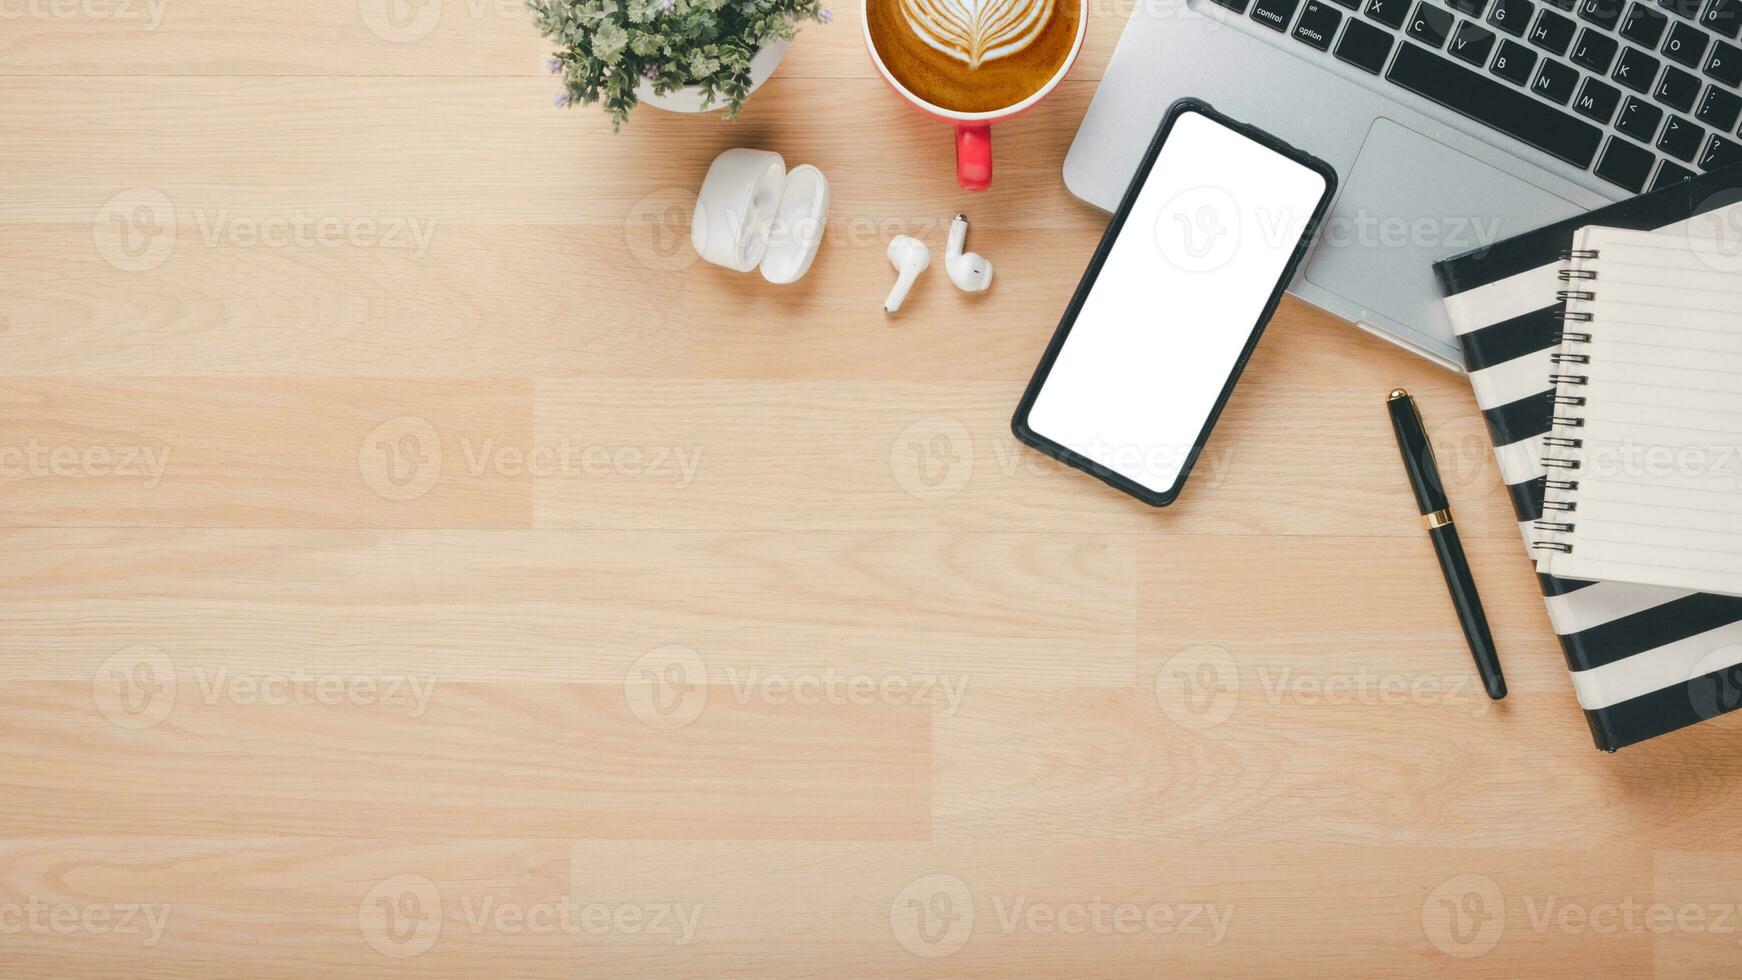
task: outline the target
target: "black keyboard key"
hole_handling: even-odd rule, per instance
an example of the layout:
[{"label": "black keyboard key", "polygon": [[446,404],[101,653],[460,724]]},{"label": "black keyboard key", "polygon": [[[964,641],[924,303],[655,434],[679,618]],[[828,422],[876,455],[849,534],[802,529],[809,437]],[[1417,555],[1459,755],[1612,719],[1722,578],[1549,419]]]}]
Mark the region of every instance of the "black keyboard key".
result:
[{"label": "black keyboard key", "polygon": [[1703,71],[1710,77],[1724,84],[1734,87],[1742,83],[1742,49],[1723,41],[1716,41],[1707,57]]},{"label": "black keyboard key", "polygon": [[1360,0],[1335,0],[1338,4],[1351,10],[1357,10],[1360,5]]},{"label": "black keyboard key", "polygon": [[1619,90],[1595,78],[1586,78],[1573,104],[1575,111],[1604,125],[1608,123],[1620,100],[1621,94]]},{"label": "black keyboard key", "polygon": [[1654,50],[1662,36],[1668,21],[1666,16],[1640,3],[1636,2],[1631,4],[1621,27],[1621,35],[1628,40]]},{"label": "black keyboard key", "polygon": [[1536,53],[1510,40],[1503,42],[1490,69],[1497,75],[1519,86],[1527,85],[1537,58]]},{"label": "black keyboard key", "polygon": [[1306,0],[1303,11],[1292,33],[1294,38],[1322,51],[1329,50],[1342,19],[1342,13],[1320,0]]},{"label": "black keyboard key", "polygon": [[1660,79],[1652,97],[1659,102],[1684,112],[1690,112],[1700,89],[1700,82],[1696,77],[1673,67],[1667,67]]},{"label": "black keyboard key", "polygon": [[1670,161],[1662,161],[1652,181],[1649,190],[1655,191],[1693,177],[1696,173]]},{"label": "black keyboard key", "polygon": [[1535,92],[1559,104],[1565,104],[1572,96],[1579,74],[1573,69],[1552,59],[1544,58],[1530,89]]},{"label": "black keyboard key", "polygon": [[1258,22],[1279,32],[1286,31],[1299,4],[1299,0],[1256,0],[1252,9],[1251,18]]},{"label": "black keyboard key", "polygon": [[1367,0],[1364,10],[1365,16],[1394,29],[1401,29],[1407,17],[1409,8],[1409,0]]},{"label": "black keyboard key", "polygon": [[1734,127],[1739,115],[1742,115],[1742,98],[1718,87],[1709,85],[1695,113],[1695,119],[1717,130],[1727,131]]},{"label": "black keyboard key", "polygon": [[1611,136],[1595,168],[1597,175],[1635,193],[1642,192],[1655,159],[1649,151],[1630,143]]},{"label": "black keyboard key", "polygon": [[1486,0],[1447,0],[1447,4],[1456,11],[1472,18],[1480,18],[1486,4]]},{"label": "black keyboard key", "polygon": [[1336,57],[1376,75],[1380,73],[1390,52],[1393,41],[1392,35],[1365,22],[1352,19],[1336,46],[1335,53]]},{"label": "black keyboard key", "polygon": [[1578,18],[1607,29],[1613,29],[1619,20],[1624,8],[1625,0],[1579,0],[1577,11]]},{"label": "black keyboard key", "polygon": [[1709,39],[1707,35],[1692,25],[1678,22],[1671,27],[1668,37],[1662,45],[1662,53],[1671,60],[1692,67],[1697,67],[1700,63]]},{"label": "black keyboard key", "polygon": [[1524,36],[1535,13],[1535,7],[1531,0],[1495,0],[1485,21],[1490,25],[1514,37]]},{"label": "black keyboard key", "polygon": [[1522,91],[1516,90],[1416,45],[1406,43],[1401,45],[1386,78],[1406,89],[1580,168],[1590,165],[1602,132],[1596,127],[1553,108]]},{"label": "black keyboard key", "polygon": [[1213,0],[1218,4],[1238,14],[1244,14],[1247,6],[1247,0]]},{"label": "black keyboard key", "polygon": [[1713,133],[1708,138],[1706,146],[1700,157],[1698,166],[1703,170],[1710,170],[1736,163],[1742,162],[1742,146]]},{"label": "black keyboard key", "polygon": [[1407,31],[1409,36],[1435,48],[1441,47],[1450,34],[1454,19],[1450,13],[1439,7],[1431,6],[1424,2],[1418,2],[1410,21]]},{"label": "black keyboard key", "polygon": [[1703,0],[1657,0],[1658,6],[1665,10],[1691,20],[1698,18]]},{"label": "black keyboard key", "polygon": [[1548,3],[1563,10],[1570,11],[1574,10],[1577,4],[1577,0],[1547,0]]},{"label": "black keyboard key", "polygon": [[1613,79],[1624,86],[1640,93],[1647,93],[1660,65],[1658,60],[1636,48],[1625,47],[1612,75]]},{"label": "black keyboard key", "polygon": [[1563,54],[1572,40],[1575,28],[1574,22],[1570,19],[1545,9],[1539,15],[1535,25],[1531,30],[1529,39],[1532,44],[1556,54]]},{"label": "black keyboard key", "polygon": [[1472,22],[1465,21],[1459,23],[1447,48],[1450,54],[1479,68],[1486,66],[1488,57],[1494,46],[1495,36],[1492,32]]},{"label": "black keyboard key", "polygon": [[1575,63],[1600,75],[1606,73],[1619,47],[1618,42],[1609,36],[1587,28],[1581,31],[1578,39],[1573,48],[1572,59]]},{"label": "black keyboard key", "polygon": [[1671,115],[1665,124],[1664,129],[1655,146],[1661,151],[1684,161],[1693,161],[1698,151],[1704,132],[1701,128],[1682,118]]},{"label": "black keyboard key", "polygon": [[1708,30],[1725,38],[1733,39],[1737,37],[1742,21],[1739,17],[1742,12],[1742,0],[1709,0],[1699,18],[1699,23]]},{"label": "black keyboard key", "polygon": [[1664,115],[1663,110],[1648,102],[1629,96],[1623,105],[1619,116],[1616,120],[1616,129],[1626,135],[1642,143],[1649,144],[1656,132],[1657,127]]},{"label": "black keyboard key", "polygon": [[1489,24],[1516,37],[1521,37],[1528,26],[1534,7],[1529,0],[1496,0],[1487,18]]}]

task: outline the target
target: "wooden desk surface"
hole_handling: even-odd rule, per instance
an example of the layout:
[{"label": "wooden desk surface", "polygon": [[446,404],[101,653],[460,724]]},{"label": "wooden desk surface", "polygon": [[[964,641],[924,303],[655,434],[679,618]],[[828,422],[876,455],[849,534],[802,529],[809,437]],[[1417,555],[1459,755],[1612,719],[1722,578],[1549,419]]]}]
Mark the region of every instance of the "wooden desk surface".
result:
[{"label": "wooden desk surface", "polygon": [[[1053,100],[998,132],[996,187],[971,199],[953,186],[949,133],[896,103],[869,70],[852,2],[804,35],[737,125],[641,109],[618,137],[595,110],[553,111],[542,41],[516,2],[428,0],[388,21],[381,1],[0,0],[0,871],[0,973],[8,977],[855,975],[1735,975],[1742,952],[1742,719],[1734,716],[1609,757],[1591,749],[1464,381],[1291,300],[1282,306],[1181,504],[1158,514],[1017,447],[1006,420],[1104,222],[1061,187],[1059,167],[1131,3],[1097,4],[1086,59]],[[784,290],[698,263],[685,242],[691,196],[710,158],[729,145],[766,146],[827,171],[836,194],[827,242],[808,280]],[[1402,478],[1380,400],[1396,384],[1415,390],[1434,430],[1512,686],[1503,706],[1484,701]],[[886,237],[902,230],[941,246],[948,216],[965,207],[999,280],[985,297],[962,296],[934,269],[899,320],[883,317]]]}]

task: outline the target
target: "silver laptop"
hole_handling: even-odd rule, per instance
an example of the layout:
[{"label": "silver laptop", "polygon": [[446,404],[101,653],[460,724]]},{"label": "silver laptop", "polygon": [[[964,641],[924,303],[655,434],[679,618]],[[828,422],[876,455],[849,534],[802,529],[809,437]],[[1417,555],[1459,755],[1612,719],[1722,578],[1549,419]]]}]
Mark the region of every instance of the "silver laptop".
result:
[{"label": "silver laptop", "polygon": [[1196,96],[1325,160],[1338,170],[1342,187],[1313,253],[1290,288],[1296,296],[1451,368],[1463,365],[1430,268],[1432,262],[1742,158],[1737,129],[1742,110],[1739,0],[1194,0],[1139,0],[1064,165],[1065,182],[1076,195],[1104,209],[1115,209],[1166,107],[1179,97]]}]

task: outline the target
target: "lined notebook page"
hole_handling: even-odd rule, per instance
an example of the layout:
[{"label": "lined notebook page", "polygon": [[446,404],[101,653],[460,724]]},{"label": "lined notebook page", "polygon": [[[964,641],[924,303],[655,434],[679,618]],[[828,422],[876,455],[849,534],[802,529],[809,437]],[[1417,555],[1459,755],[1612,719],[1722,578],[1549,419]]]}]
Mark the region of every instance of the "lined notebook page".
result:
[{"label": "lined notebook page", "polygon": [[[1591,294],[1569,298],[1557,388],[1556,424],[1546,440],[1543,456],[1577,462],[1577,468],[1549,468],[1549,510],[1539,525],[1539,571],[1562,577],[1629,582],[1742,595],[1742,241],[1593,227],[1578,231],[1569,269],[1593,274],[1567,282],[1563,288]],[[1576,322],[1577,313],[1589,313],[1590,322]]]}]

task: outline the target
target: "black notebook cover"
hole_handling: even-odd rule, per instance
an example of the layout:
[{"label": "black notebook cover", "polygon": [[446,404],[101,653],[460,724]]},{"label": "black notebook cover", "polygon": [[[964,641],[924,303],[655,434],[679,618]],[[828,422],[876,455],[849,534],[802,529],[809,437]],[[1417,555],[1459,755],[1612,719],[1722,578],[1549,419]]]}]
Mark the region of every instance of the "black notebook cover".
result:
[{"label": "black notebook cover", "polygon": [[[1692,218],[1691,233],[1701,237],[1731,237],[1742,251],[1742,164],[1722,169],[1439,262],[1434,268],[1527,545],[1531,523],[1541,516],[1545,475],[1541,462],[1541,437],[1549,432],[1553,401],[1550,354],[1559,347],[1561,328],[1557,273],[1576,229],[1592,225],[1654,231]],[[1610,752],[1742,707],[1742,598],[1611,582],[1586,582],[1538,575],[1581,704],[1598,747]]]}]

